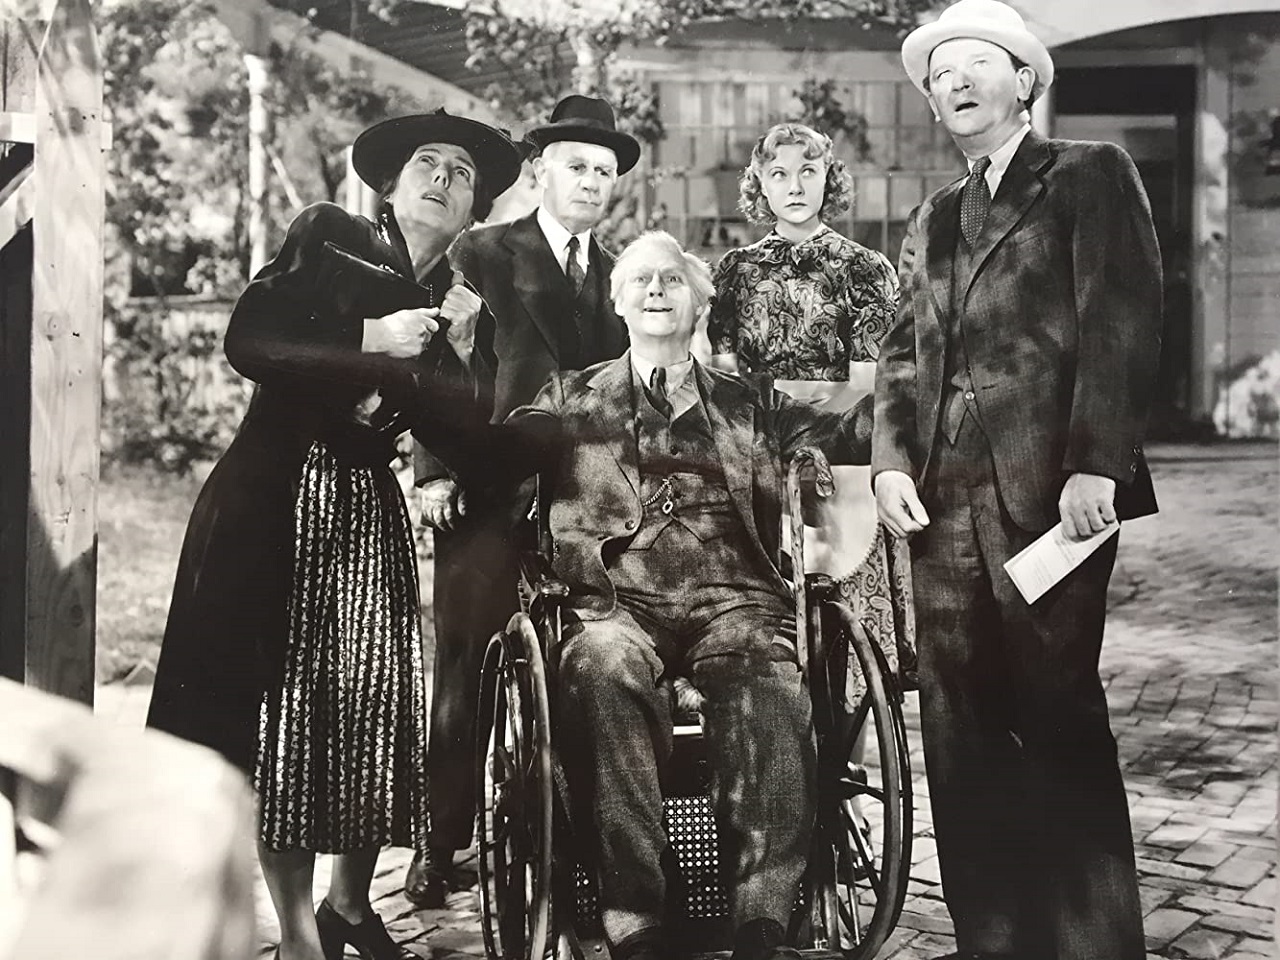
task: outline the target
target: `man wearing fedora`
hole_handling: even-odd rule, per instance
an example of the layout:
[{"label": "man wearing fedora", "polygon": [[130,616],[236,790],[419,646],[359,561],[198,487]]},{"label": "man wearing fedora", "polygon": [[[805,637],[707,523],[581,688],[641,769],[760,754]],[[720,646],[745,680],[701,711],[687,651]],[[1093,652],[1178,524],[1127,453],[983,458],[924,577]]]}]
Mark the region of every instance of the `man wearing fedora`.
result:
[{"label": "man wearing fedora", "polygon": [[1079,539],[1157,509],[1141,446],[1159,353],[1161,298],[1160,260],[1148,202],[1131,158],[1112,144],[1046,139],[1029,129],[1026,110],[1054,79],[1051,56],[1012,8],[997,0],[959,0],[903,41],[905,69],[968,160],[970,174],[929,196],[911,216],[901,255],[901,302],[878,361],[872,467],[880,517],[897,537],[911,536],[920,657],[921,708],[926,764],[945,895],[955,926],[958,957],[1048,960],[1141,960],[1145,953],[1129,817],[1098,668],[1107,589],[1119,537],[1114,535],[1042,598],[1028,604],[1004,570],[1004,563],[1060,521],[1068,538]]},{"label": "man wearing fedora", "polygon": [[[451,252],[451,259],[486,300],[494,325],[476,331],[477,347],[496,361],[493,397],[495,423],[535,396],[554,371],[576,370],[620,356],[627,346],[626,329],[609,300],[609,277],[614,261],[591,234],[606,215],[617,180],[637,164],[641,148],[637,139],[617,129],[613,109],[603,99],[569,94],[555,106],[549,122],[525,134],[541,195],[540,205],[526,217],[473,230]],[[453,852],[470,846],[475,818],[473,742],[480,667],[486,641],[517,609],[518,549],[508,513],[458,486],[438,461],[418,449],[416,480],[422,491],[423,521],[435,527],[435,670],[428,767],[434,772],[430,785],[431,851],[416,856],[406,879],[406,895],[422,906],[442,906]]]}]

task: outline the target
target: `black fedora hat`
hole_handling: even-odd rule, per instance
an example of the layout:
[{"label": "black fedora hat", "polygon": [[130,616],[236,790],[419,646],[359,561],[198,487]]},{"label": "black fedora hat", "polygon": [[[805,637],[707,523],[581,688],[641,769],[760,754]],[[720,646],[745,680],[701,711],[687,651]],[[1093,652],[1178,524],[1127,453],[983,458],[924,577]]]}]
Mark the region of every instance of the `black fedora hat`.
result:
[{"label": "black fedora hat", "polygon": [[639,160],[641,149],[639,141],[631,135],[617,130],[613,108],[603,99],[574,94],[561,99],[553,110],[549,124],[529,129],[524,138],[540,151],[553,142],[568,141],[592,143],[604,146],[614,151],[617,157],[619,175],[628,172]]},{"label": "black fedora hat", "polygon": [[432,113],[392,118],[373,125],[359,135],[353,144],[352,165],[361,179],[376,191],[382,191],[400,171],[413,150],[426,143],[446,143],[465,148],[476,166],[484,192],[492,199],[510,187],[518,177],[523,157],[521,152],[503,131],[478,121],[449,114],[442,108]]}]

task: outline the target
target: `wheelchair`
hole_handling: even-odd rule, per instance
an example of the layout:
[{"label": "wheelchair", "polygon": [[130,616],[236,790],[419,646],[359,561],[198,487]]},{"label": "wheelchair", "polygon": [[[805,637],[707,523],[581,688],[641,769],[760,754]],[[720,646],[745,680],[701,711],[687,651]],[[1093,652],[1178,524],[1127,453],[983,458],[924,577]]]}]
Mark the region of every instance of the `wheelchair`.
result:
[{"label": "wheelchair", "polygon": [[[912,838],[912,791],[902,689],[878,647],[870,641],[853,610],[836,599],[835,583],[828,577],[814,574],[793,576],[799,664],[811,698],[818,757],[818,808],[809,862],[788,934],[807,959],[871,960],[896,926],[905,900]],[[482,932],[489,960],[594,960],[608,956],[599,922],[592,877],[575,856],[566,772],[552,745],[550,655],[560,640],[561,612],[570,589],[550,571],[551,547],[547,511],[539,496],[538,521],[539,551],[522,559],[523,610],[489,641],[483,663],[476,746],[478,863]],[[726,896],[719,877],[716,831],[698,725],[677,713],[672,771],[664,784],[664,821],[680,872],[671,941],[682,957],[728,957],[731,937]],[[803,449],[787,468],[786,493],[790,505],[792,569],[804,571],[800,492],[801,471],[821,453]],[[845,695],[848,672],[855,662],[865,681],[865,692],[855,704]],[[863,724],[869,727],[864,748],[858,747]]]}]

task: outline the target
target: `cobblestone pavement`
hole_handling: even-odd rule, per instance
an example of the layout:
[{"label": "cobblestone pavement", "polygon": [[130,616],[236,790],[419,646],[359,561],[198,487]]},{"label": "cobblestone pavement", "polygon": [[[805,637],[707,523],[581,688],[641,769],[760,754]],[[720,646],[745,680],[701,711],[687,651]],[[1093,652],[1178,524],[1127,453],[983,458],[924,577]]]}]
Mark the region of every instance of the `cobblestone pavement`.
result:
[{"label": "cobblestone pavement", "polygon": [[[1161,514],[1131,523],[1123,530],[1102,665],[1130,801],[1150,957],[1248,960],[1275,957],[1277,647],[1277,451],[1274,444],[1155,447],[1151,455]],[[394,934],[414,956],[451,960],[482,957],[475,890],[457,891],[444,911],[415,911],[399,890],[410,853],[390,849],[382,856],[374,886],[375,904]],[[919,720],[914,695],[908,701],[917,799],[916,828],[909,896],[901,922],[880,956],[894,960],[923,960],[955,949],[942,895],[919,743]],[[265,954],[274,940],[275,918],[263,889],[259,907]],[[322,864],[316,890],[327,885]]]}]

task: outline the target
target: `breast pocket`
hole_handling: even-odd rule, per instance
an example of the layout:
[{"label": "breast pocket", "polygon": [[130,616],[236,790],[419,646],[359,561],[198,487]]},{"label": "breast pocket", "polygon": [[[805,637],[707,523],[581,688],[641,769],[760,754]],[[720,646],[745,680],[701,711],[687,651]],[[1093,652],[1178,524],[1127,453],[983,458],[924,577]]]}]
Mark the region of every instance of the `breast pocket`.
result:
[{"label": "breast pocket", "polygon": [[1018,226],[1011,232],[1008,239],[1023,254],[1050,254],[1060,250],[1062,239],[1059,232],[1050,221],[1040,220]]}]

